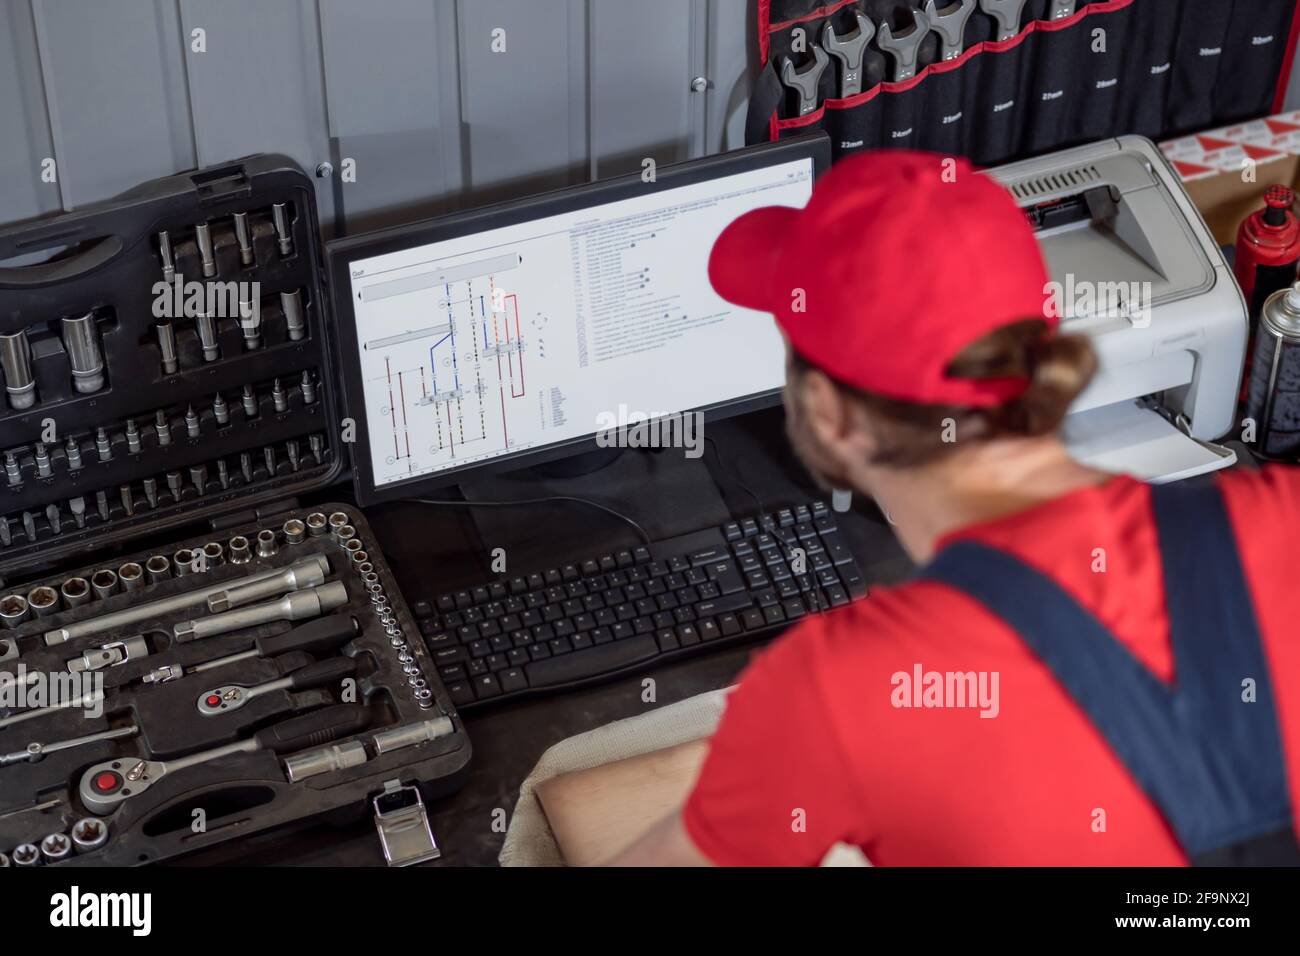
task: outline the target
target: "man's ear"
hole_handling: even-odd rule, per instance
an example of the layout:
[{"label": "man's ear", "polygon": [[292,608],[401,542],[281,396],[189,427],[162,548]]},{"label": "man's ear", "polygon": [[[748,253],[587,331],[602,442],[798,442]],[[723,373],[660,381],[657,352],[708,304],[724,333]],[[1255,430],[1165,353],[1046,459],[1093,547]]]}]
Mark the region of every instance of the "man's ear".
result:
[{"label": "man's ear", "polygon": [[806,371],[801,377],[799,383],[801,406],[804,412],[804,423],[820,447],[827,449],[846,462],[861,464],[871,460],[875,451],[874,435],[866,419],[866,413],[859,402],[820,370],[814,368]]}]

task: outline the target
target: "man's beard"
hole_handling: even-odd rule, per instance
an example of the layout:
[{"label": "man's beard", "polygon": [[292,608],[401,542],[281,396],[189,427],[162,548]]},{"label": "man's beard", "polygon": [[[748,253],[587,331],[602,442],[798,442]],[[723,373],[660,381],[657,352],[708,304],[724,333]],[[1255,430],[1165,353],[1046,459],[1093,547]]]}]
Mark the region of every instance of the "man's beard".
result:
[{"label": "man's beard", "polygon": [[787,437],[797,457],[819,488],[827,492],[839,489],[851,489],[846,469],[831,460],[813,436],[811,430],[803,425],[802,415],[787,402],[786,413],[786,427]]}]

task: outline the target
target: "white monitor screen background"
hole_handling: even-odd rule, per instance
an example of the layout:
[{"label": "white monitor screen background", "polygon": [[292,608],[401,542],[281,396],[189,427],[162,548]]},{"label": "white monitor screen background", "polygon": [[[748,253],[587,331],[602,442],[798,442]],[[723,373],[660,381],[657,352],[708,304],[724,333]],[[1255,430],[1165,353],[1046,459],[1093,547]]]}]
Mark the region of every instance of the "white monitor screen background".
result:
[{"label": "white monitor screen background", "polygon": [[368,429],[369,453],[376,487],[594,435],[613,418],[637,420],[714,406],[780,388],[784,379],[784,350],[772,317],[732,306],[715,294],[706,275],[709,252],[724,227],[749,209],[770,205],[805,206],[812,194],[813,162],[805,158],[352,262],[349,268]]}]

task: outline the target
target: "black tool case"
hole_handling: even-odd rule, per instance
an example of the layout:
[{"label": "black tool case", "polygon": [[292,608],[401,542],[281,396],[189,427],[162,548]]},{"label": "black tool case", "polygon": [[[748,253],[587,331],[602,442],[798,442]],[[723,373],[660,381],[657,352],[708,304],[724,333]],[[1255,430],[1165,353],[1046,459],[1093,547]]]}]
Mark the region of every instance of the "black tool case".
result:
[{"label": "black tool case", "polygon": [[[287,156],[263,155],[151,182],[114,199],[59,216],[0,228],[0,456],[0,770],[0,864],[31,865],[34,846],[44,864],[152,862],[264,829],[350,808],[373,809],[391,862],[412,862],[434,856],[420,798],[447,793],[463,782],[471,747],[368,524],[353,504],[299,505],[297,496],[317,492],[343,476],[343,424],[333,366],[313,184]],[[218,617],[222,598],[159,610],[154,602],[240,584],[258,575],[265,583],[237,597],[239,611],[279,600],[298,583],[298,613],[327,597],[324,611],[292,621],[271,620],[192,640],[185,623]],[[105,697],[13,722],[52,695],[63,701],[98,687]],[[243,741],[244,750],[178,768],[175,761]],[[117,731],[118,735],[55,750],[59,742]],[[196,673],[194,667],[226,657],[238,658]],[[295,583],[269,576],[293,567]]]}]

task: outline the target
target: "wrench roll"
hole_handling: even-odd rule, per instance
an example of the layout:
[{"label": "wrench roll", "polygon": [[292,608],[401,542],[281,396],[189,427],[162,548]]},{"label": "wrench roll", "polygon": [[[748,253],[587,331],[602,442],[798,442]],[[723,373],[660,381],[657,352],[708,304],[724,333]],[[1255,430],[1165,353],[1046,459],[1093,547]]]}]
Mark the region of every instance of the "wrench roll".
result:
[{"label": "wrench roll", "polygon": [[0,865],[134,865],[156,861],[323,814],[372,813],[392,865],[437,857],[428,823],[396,841],[384,832],[384,806],[401,803],[400,820],[423,819],[423,802],[459,787],[470,759],[470,743],[366,518],[354,504],[326,502],[324,488],[343,477],[347,434],[335,387],[314,185],[286,156],[265,155],[144,184],[117,199],[0,230],[0,372],[0,446],[6,474],[0,480]]},{"label": "wrench roll", "polygon": [[829,133],[836,158],[861,150],[893,147],[951,153],[989,165],[1120,134],[1140,134],[1155,139],[1268,113],[1283,88],[1296,5],[1262,0],[1210,3],[1175,0],[756,0],[761,71],[751,97],[746,136],[750,144],[819,129]]}]

